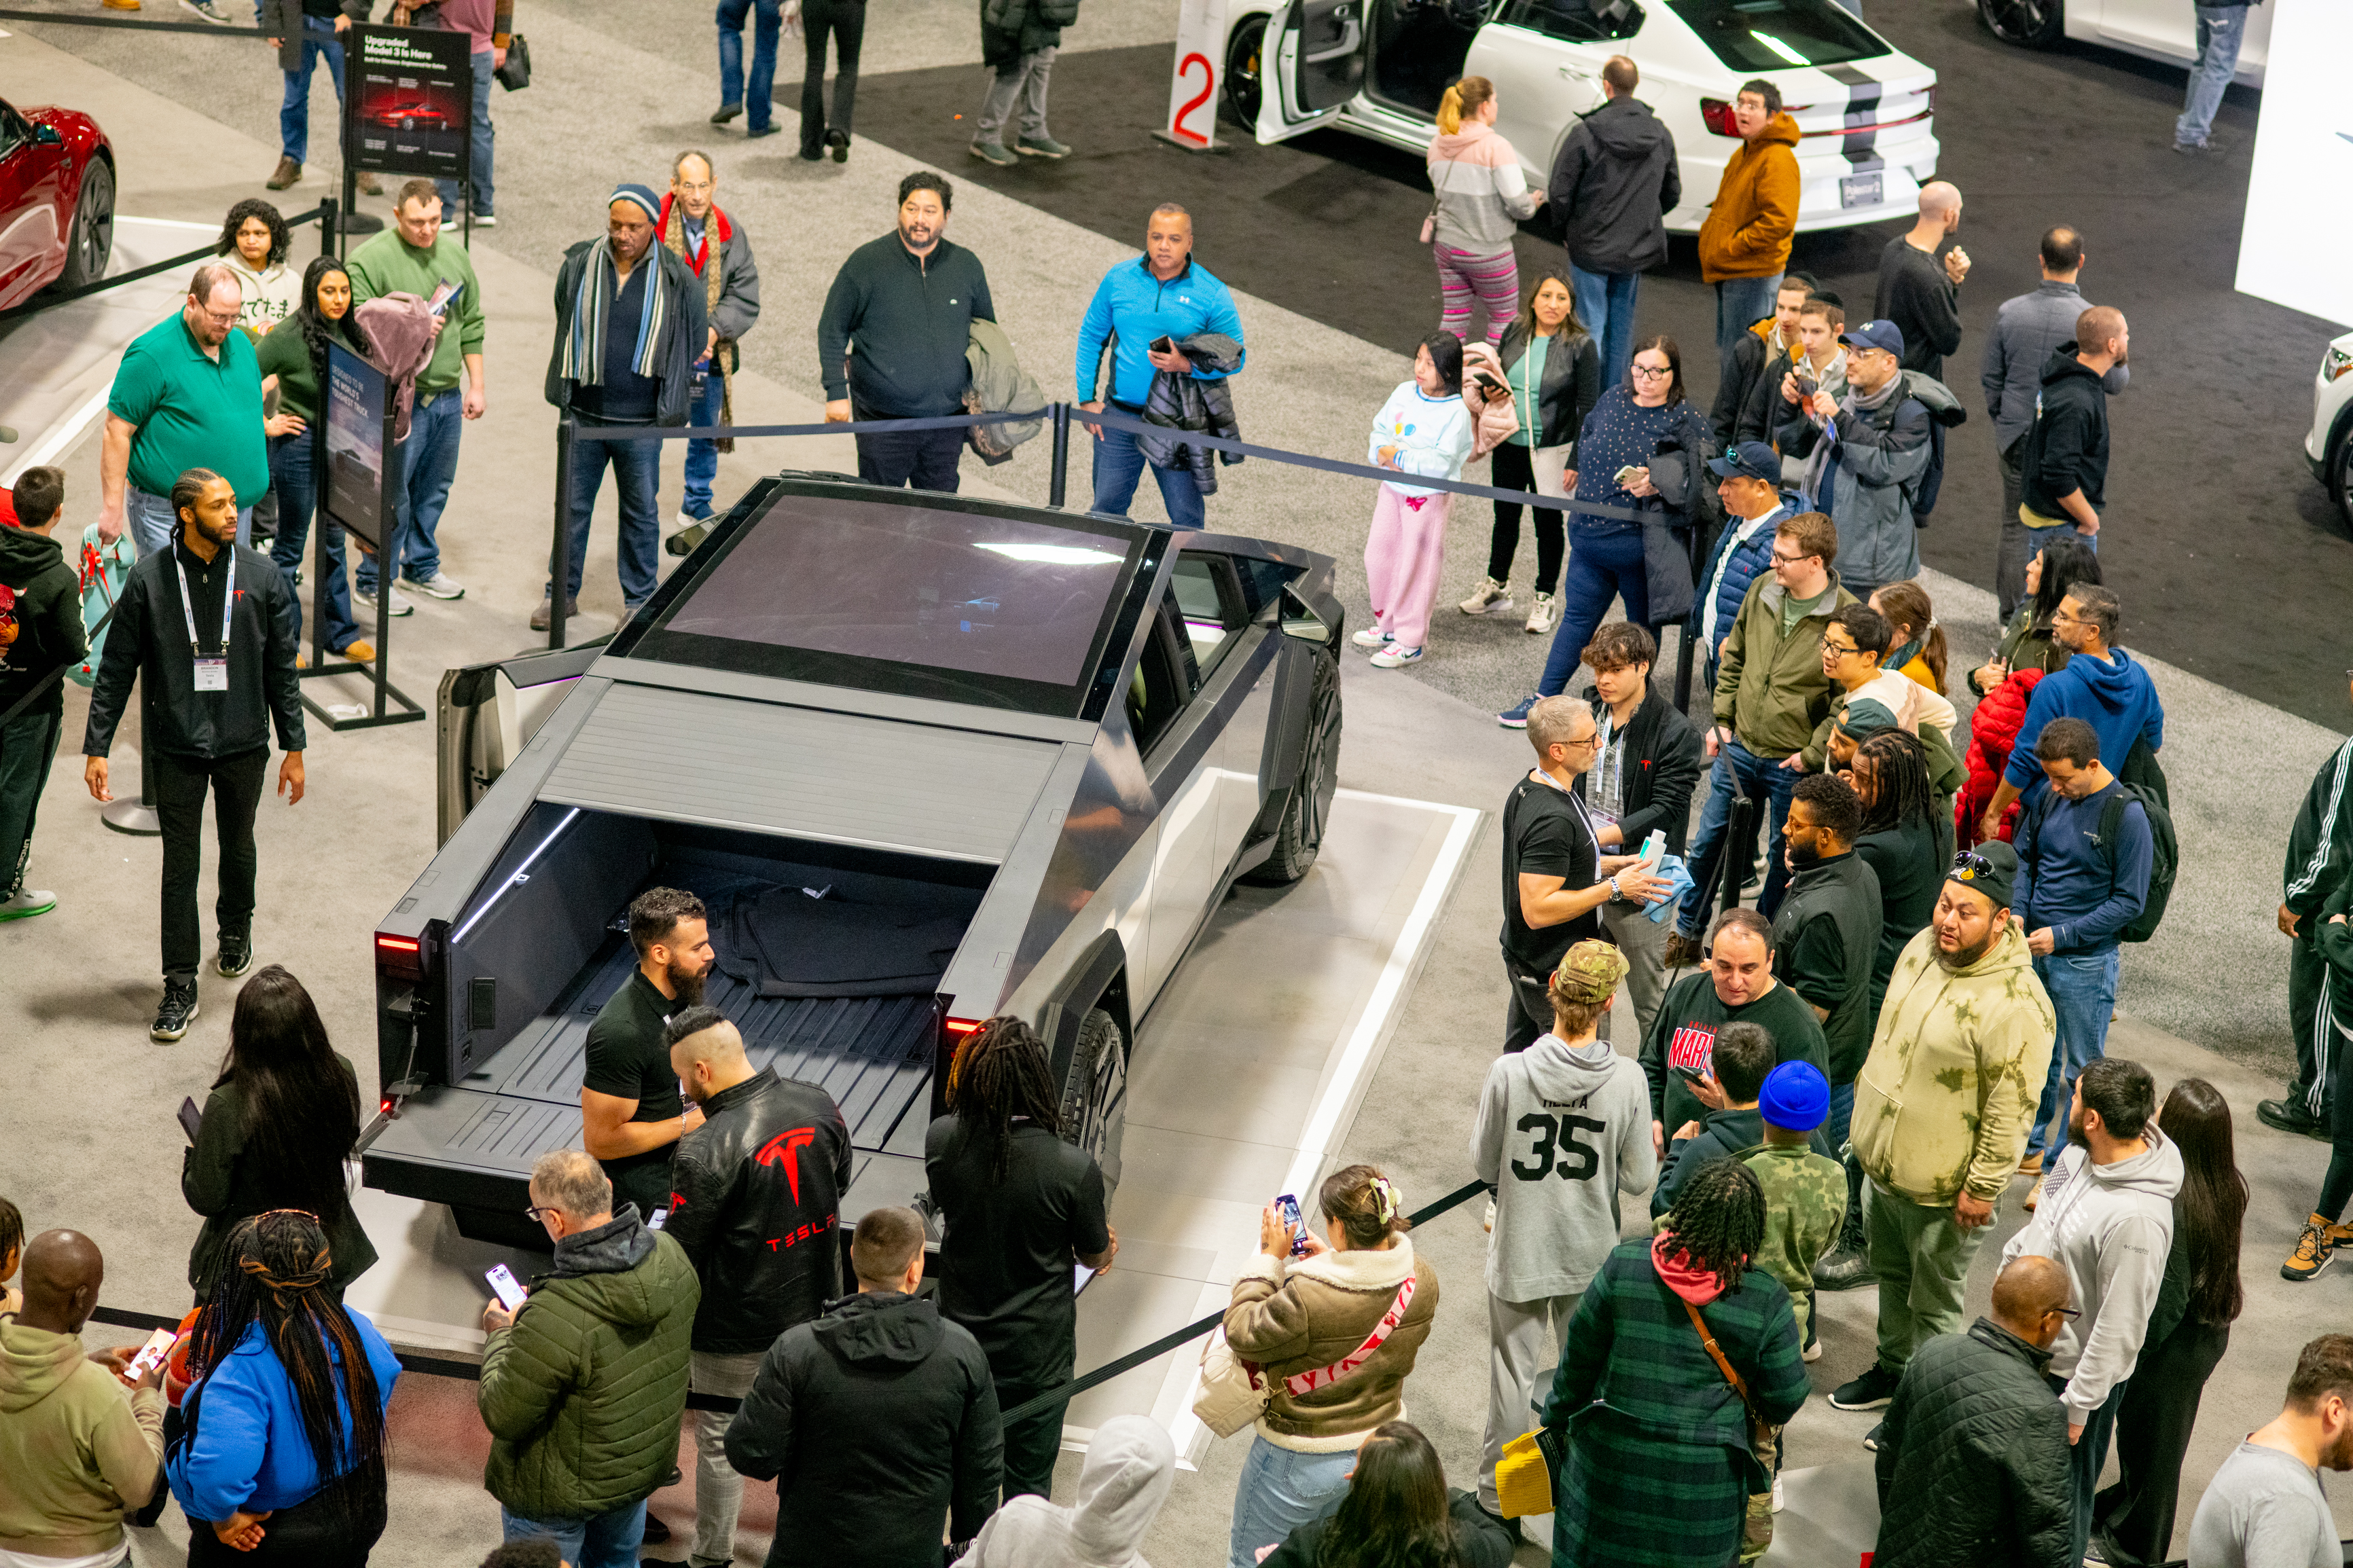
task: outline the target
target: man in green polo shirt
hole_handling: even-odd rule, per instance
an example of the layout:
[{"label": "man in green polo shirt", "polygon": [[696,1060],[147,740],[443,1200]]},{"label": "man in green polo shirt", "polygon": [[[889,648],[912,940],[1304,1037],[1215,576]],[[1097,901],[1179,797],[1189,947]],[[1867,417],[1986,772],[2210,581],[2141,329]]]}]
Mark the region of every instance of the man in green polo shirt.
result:
[{"label": "man in green polo shirt", "polygon": [[269,482],[260,378],[251,341],[233,329],[242,305],[242,287],[227,266],[209,263],[197,268],[180,312],[136,339],[125,353],[110,393],[101,455],[100,525],[101,540],[111,542],[129,526],[141,556],[166,547],[179,525],[169,494],[184,470],[208,468],[227,480],[236,493],[238,544],[249,544],[250,508],[268,489]]},{"label": "man in green polo shirt", "polygon": [[[394,487],[396,511],[392,562],[409,584],[438,600],[461,597],[465,588],[441,570],[437,531],[458,466],[462,422],[480,418],[486,409],[484,356],[485,319],[480,286],[466,250],[452,235],[442,233],[442,203],[432,180],[411,179],[396,194],[394,226],[358,247],[346,260],[354,306],[396,291],[409,291],[430,302],[444,289],[454,289],[442,311],[433,357],[416,378],[411,435],[403,447]],[[355,599],[373,604],[377,574],[376,558],[364,555],[355,574]],[[408,608],[395,589],[391,613],[406,615]]]}]

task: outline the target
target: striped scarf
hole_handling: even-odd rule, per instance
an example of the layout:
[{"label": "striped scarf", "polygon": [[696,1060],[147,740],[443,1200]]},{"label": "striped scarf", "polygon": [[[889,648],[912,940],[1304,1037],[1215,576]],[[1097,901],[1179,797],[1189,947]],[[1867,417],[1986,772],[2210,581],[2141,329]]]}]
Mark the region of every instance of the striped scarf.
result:
[{"label": "striped scarf", "polygon": [[[607,318],[619,289],[609,237],[596,240],[589,251],[575,300],[570,332],[565,342],[560,374],[581,386],[603,386]],[[656,377],[656,360],[669,307],[659,247],[650,247],[637,265],[648,274],[631,365],[638,375]]]}]

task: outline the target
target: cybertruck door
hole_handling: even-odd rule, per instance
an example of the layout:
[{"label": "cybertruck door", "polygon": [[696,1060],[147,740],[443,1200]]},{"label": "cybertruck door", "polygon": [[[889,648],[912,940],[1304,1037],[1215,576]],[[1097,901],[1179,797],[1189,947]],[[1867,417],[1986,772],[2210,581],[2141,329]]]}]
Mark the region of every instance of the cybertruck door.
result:
[{"label": "cybertruck door", "polygon": [[1269,19],[1262,47],[1261,108],[1254,134],[1261,144],[1285,140],[1331,122],[1361,89],[1365,79],[1369,32],[1365,24],[1366,7],[1374,0],[1286,0]]},{"label": "cybertruck door", "polygon": [[607,636],[576,647],[448,670],[438,689],[437,720],[438,844],[445,844],[503,771],[520,753],[611,639]]}]

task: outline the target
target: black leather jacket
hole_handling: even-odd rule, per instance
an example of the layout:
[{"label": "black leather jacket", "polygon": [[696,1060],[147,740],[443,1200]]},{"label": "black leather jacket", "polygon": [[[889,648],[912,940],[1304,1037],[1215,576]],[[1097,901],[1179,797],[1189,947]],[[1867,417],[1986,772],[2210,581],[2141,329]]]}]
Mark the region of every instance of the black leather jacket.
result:
[{"label": "black leather jacket", "polygon": [[706,1123],[681,1140],[673,1164],[673,1194],[666,1232],[683,1247],[700,1276],[702,1290],[691,1343],[694,1351],[716,1354],[764,1352],[784,1330],[818,1317],[826,1301],[842,1294],[838,1205],[850,1175],[851,1145],[843,1117],[823,1089],[764,1069],[704,1103]]}]

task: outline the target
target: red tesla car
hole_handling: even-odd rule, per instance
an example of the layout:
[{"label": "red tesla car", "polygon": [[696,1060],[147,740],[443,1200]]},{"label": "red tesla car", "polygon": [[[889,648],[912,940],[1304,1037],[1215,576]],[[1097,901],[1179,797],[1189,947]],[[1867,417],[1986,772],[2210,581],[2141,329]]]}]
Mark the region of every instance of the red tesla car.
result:
[{"label": "red tesla car", "polygon": [[451,128],[451,116],[427,100],[419,100],[401,102],[368,110],[365,118],[376,125],[409,132],[423,130],[445,131]]},{"label": "red tesla car", "polygon": [[71,289],[103,277],[111,252],[115,210],[115,153],[95,121],[77,110],[54,107],[19,107],[0,99],[0,309],[16,306],[52,284]]}]

